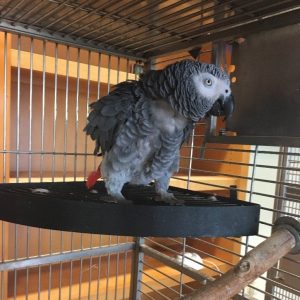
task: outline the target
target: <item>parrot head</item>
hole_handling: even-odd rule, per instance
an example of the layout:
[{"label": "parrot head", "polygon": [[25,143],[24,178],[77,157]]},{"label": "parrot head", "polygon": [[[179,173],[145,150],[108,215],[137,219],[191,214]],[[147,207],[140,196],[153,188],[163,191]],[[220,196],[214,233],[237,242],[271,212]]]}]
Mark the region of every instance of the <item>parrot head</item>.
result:
[{"label": "parrot head", "polygon": [[195,122],[199,121],[202,118],[212,116],[224,116],[226,120],[233,113],[235,104],[233,96],[231,92],[230,84],[230,80],[226,72],[215,65],[203,63],[191,60],[184,60],[167,67],[163,70],[165,74],[164,78],[167,79],[169,93],[167,98],[173,108],[185,117]]},{"label": "parrot head", "polygon": [[222,70],[214,65],[210,64],[210,65],[205,64],[205,67],[212,72],[206,72],[200,73],[194,76],[193,77],[194,84],[199,96],[209,102],[209,106],[212,108],[207,112],[206,111],[205,117],[214,116],[224,116],[226,119],[230,117],[234,110],[234,98],[231,92],[230,85],[230,81],[228,75]]}]

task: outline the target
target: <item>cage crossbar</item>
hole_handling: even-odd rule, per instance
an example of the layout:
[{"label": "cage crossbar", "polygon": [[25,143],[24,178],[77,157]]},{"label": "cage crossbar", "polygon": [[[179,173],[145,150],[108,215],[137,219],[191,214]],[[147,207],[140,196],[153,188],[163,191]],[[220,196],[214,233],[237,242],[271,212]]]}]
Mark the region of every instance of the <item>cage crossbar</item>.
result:
[{"label": "cage crossbar", "polygon": [[101,255],[108,255],[113,253],[117,253],[129,251],[134,249],[136,243],[131,242],[125,243],[117,245],[105,246],[93,249],[75,250],[71,252],[55,254],[47,255],[43,255],[36,257],[32,257],[24,259],[2,262],[0,265],[0,271],[4,271],[22,269],[26,268],[39,266],[47,264],[51,264],[58,263],[66,261],[84,259],[84,258],[100,256]]}]

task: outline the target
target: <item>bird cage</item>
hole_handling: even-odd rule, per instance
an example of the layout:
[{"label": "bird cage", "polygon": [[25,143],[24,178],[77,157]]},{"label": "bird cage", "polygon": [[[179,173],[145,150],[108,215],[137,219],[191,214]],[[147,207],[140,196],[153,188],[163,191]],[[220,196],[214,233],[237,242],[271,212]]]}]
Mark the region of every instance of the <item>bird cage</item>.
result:
[{"label": "bird cage", "polygon": [[[296,56],[300,33],[298,26],[300,15],[299,1],[187,0],[145,1],[125,0],[111,1],[71,0],[0,0],[0,199],[1,205],[0,220],[0,299],[130,299],[179,299],[217,279],[239,262],[242,257],[271,235],[274,222],[278,217],[287,216],[300,220],[299,196],[300,183],[299,120],[299,60]],[[130,223],[128,228],[118,226],[118,220],[124,218],[124,211],[117,211],[118,205],[112,205],[110,213],[97,210],[97,194],[90,193],[93,203],[86,204],[83,182],[89,171],[96,169],[100,158],[93,155],[94,144],[83,132],[91,103],[110,92],[117,83],[127,80],[137,80],[142,72],[152,69],[159,70],[172,63],[184,59],[194,59],[219,65],[229,73],[236,98],[236,111],[229,122],[214,117],[197,123],[189,142],[182,147],[180,169],[171,179],[172,190],[189,196],[198,195],[210,195],[228,202],[220,210],[219,225],[213,228],[217,217],[215,210],[206,220],[198,236],[193,224],[176,224],[176,209],[157,218],[158,225],[166,218],[164,235],[150,230],[143,211],[140,209],[138,222]],[[293,300],[300,299],[299,256],[288,254],[280,259],[274,266],[242,290],[234,299],[259,299]],[[186,218],[199,222],[199,216],[205,210],[196,206],[197,215],[185,210]],[[139,189],[137,199],[151,193],[151,187]],[[279,69],[286,86],[275,80]],[[239,225],[228,231],[230,223],[239,219]],[[252,218],[259,205],[260,209],[259,221]],[[151,206],[149,211],[164,212],[159,207]],[[100,226],[108,228],[104,234],[99,233]],[[248,210],[240,214],[237,210],[241,207]],[[49,192],[53,195],[50,202],[46,198]],[[149,230],[148,234],[142,235],[140,230]],[[234,205],[237,199],[245,204]],[[114,235],[107,232],[115,228]]]}]

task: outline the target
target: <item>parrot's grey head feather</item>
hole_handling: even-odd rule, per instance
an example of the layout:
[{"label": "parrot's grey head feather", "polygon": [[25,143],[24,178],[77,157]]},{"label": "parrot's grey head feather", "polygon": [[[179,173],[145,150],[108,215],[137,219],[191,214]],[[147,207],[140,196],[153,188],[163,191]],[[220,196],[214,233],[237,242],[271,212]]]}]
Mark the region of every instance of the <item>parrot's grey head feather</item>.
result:
[{"label": "parrot's grey head feather", "polygon": [[[219,115],[231,114],[233,112],[223,108],[223,104],[231,97],[230,81],[227,73],[220,68],[214,65],[191,60],[184,60],[168,66],[164,69],[160,71],[151,71],[143,76],[142,80],[146,88],[152,97],[157,98],[162,98],[167,99],[171,106],[175,110],[185,117],[195,122],[204,117],[210,114]],[[233,111],[233,105],[228,107],[232,107]]]}]

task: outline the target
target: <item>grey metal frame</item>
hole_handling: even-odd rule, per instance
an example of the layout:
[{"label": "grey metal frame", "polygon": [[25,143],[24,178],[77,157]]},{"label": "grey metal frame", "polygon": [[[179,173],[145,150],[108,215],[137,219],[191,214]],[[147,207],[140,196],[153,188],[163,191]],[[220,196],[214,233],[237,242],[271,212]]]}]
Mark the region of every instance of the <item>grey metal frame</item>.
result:
[{"label": "grey metal frame", "polygon": [[141,286],[141,281],[142,273],[144,265],[144,254],[141,250],[140,248],[143,243],[144,243],[144,239],[140,237],[137,238],[135,238],[135,248],[133,253],[132,266],[132,268],[130,290],[129,298],[132,299],[141,300],[142,295]]},{"label": "grey metal frame", "polygon": [[51,253],[48,255],[26,258],[27,259],[21,259],[3,262],[0,265],[0,271],[17,270],[31,267],[40,266],[47,264],[52,264],[56,263],[61,262],[76,260],[88,257],[92,257],[114,253],[121,252],[129,251],[134,249],[135,243],[125,243],[121,244],[108,246],[103,246],[99,248],[95,248],[79,250],[61,253]]}]

